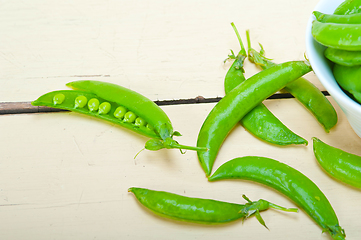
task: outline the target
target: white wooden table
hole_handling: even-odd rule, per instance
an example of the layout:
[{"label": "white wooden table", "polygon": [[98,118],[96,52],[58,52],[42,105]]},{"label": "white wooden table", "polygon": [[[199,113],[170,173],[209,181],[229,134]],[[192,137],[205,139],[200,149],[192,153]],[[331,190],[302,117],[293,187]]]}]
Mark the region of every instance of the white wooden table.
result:
[{"label": "white wooden table", "polygon": [[[43,93],[59,89],[66,89],[65,84],[70,81],[88,79],[112,82],[132,89],[156,101],[203,98],[214,99],[224,97],[223,79],[231,63],[223,63],[231,48],[238,53],[239,45],[230,23],[234,21],[245,43],[245,30],[250,30],[253,47],[258,49],[257,42],[262,43],[268,56],[278,62],[303,59],[305,51],[305,34],[307,21],[317,0],[188,1],[104,1],[98,0],[48,1],[19,1],[1,0],[0,8],[0,108],[21,106],[14,114],[0,114],[0,239],[88,239],[278,239],[330,239],[311,218],[302,211],[298,213],[284,213],[272,210],[261,213],[270,230],[263,228],[254,217],[247,220],[219,226],[207,226],[174,221],[158,217],[143,208],[126,189],[133,186],[167,191],[188,196],[243,203],[243,193],[253,200],[263,198],[286,207],[295,207],[294,203],[273,189],[248,181],[236,181],[208,182],[200,166],[195,152],[189,151],[183,155],[177,150],[144,151],[135,158],[147,139],[115,125],[71,112],[15,114]],[[315,136],[328,143],[361,156],[361,140],[352,130],[344,115],[332,98],[328,97],[338,113],[339,123],[327,134],[310,113],[293,98],[268,100],[263,103],[291,129],[309,141],[309,146],[278,147],[260,141],[238,126],[231,133],[222,146],[213,169],[217,169],[223,163],[236,157],[255,155],[277,159],[299,170],[315,182],[326,195],[337,213],[341,225],[346,231],[348,239],[358,239],[361,233],[359,220],[361,191],[333,180],[320,169],[313,154],[311,138]],[[161,106],[172,121],[175,129],[184,135],[178,139],[182,144],[195,145],[200,127],[215,103],[184,104]],[[246,77],[260,71],[246,60]],[[321,90],[325,90],[314,74],[305,76]]]}]

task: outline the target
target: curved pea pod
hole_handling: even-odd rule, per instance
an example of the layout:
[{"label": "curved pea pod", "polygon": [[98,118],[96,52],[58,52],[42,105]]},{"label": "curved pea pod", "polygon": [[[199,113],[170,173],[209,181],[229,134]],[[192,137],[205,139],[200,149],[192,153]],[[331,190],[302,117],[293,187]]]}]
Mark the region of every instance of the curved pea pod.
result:
[{"label": "curved pea pod", "polygon": [[334,23],[353,24],[361,24],[361,13],[357,13],[349,15],[345,15],[329,14],[322,13],[318,11],[314,11],[313,13],[316,18],[319,22],[328,23]]},{"label": "curved pea pod", "polygon": [[[86,80],[88,81],[77,81],[66,84],[77,90],[59,91],[52,92],[44,95],[31,103],[36,106],[46,106],[69,110],[97,117],[117,124],[132,130],[138,133],[153,138],[146,145],[146,149],[151,150],[158,150],[164,148],[170,149],[172,148],[204,151],[207,149],[183,145],[172,139],[173,136],[180,136],[180,132],[174,131],[170,120],[163,110],[151,100],[136,92],[118,85],[104,82]],[[64,95],[64,99],[56,100],[53,97]]]},{"label": "curved pea pod", "polygon": [[128,191],[133,193],[139,202],[154,213],[160,216],[175,220],[182,221],[206,224],[218,224],[231,222],[240,219],[245,219],[253,215],[255,215],[257,219],[262,225],[266,227],[265,223],[261,217],[260,212],[272,208],[289,212],[298,212],[297,208],[285,208],[261,199],[257,201],[251,201],[243,194],[243,198],[247,200],[247,204],[239,204],[231,203],[210,199],[196,198],[188,197],[168,192],[158,191],[143,188],[131,187]]},{"label": "curved pea pod", "polygon": [[345,15],[359,13],[361,12],[361,0],[346,0],[343,2],[335,9],[334,14],[343,15]]},{"label": "curved pea pod", "polygon": [[340,65],[352,67],[350,66],[357,66],[361,65],[361,51],[350,51],[337,49],[331,48],[327,48],[324,53],[325,57],[331,61]]},{"label": "curved pea pod", "polygon": [[[308,144],[307,140],[299,136],[293,132],[288,128],[274,115],[268,109],[264,104],[260,103],[248,113],[240,120],[241,125],[248,131],[255,136],[260,139],[269,143],[279,145],[302,144]],[[227,94],[233,89],[247,79],[244,76],[244,69],[243,67],[247,54],[242,42],[241,38],[238,32],[233,23],[231,24],[234,29],[240,42],[241,48],[240,52],[236,56],[232,53],[229,58],[234,60],[230,68],[227,72],[224,83],[225,93]]]},{"label": "curved pea pod", "polygon": [[329,175],[338,180],[345,183],[358,188],[361,188],[361,156],[360,156],[346,152],[341,149],[331,146],[323,142],[319,139],[314,137],[313,140],[313,148],[314,154],[317,160],[320,165]]},{"label": "curved pea pod", "polygon": [[349,67],[336,64],[335,64],[333,69],[333,73],[335,78],[337,82],[342,88],[348,92],[360,103],[361,103],[361,80],[360,82],[361,76],[361,66],[357,66]]},{"label": "curved pea pod", "polygon": [[326,23],[322,23],[316,20],[313,20],[311,32],[314,39],[321,44],[327,47],[351,51],[361,51],[361,24],[346,24]]},{"label": "curved pea pod", "polygon": [[[322,92],[313,84],[305,78],[301,77],[300,78],[285,86],[281,91],[288,92],[294,96],[317,120],[322,126],[327,133],[336,125],[338,120],[337,113],[332,105]],[[248,52],[249,60],[264,70],[276,65],[278,64],[274,63],[269,59],[265,57],[265,52],[261,44],[260,45],[261,49],[259,53],[251,47],[249,36],[249,32],[247,30],[248,48]]]},{"label": "curved pea pod", "polygon": [[209,176],[220,147],[228,134],[239,121],[250,111],[268,97],[281,89],[291,82],[311,71],[310,63],[303,61],[293,61],[280,64],[255,74],[246,81],[239,85],[223,97],[210,112],[203,124],[198,135],[197,146],[207,148],[209,151],[197,152],[200,163],[207,176]]},{"label": "curved pea pod", "polygon": [[320,189],[306,176],[297,170],[283,163],[269,158],[253,156],[246,156],[248,157],[237,158],[229,161],[220,166],[213,175],[209,177],[209,181],[214,181],[230,179],[239,179],[248,180],[260,183],[270,187],[280,192],[285,195],[294,202],[302,209],[322,228],[323,232],[328,232],[333,238],[338,240],[345,239],[346,236],[344,230],[340,227],[338,219],[329,201]]}]

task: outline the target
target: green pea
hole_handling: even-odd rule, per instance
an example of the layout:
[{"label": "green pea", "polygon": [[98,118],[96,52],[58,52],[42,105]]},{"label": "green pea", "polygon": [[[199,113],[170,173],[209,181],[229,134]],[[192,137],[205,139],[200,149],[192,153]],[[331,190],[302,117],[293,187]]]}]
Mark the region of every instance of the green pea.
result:
[{"label": "green pea", "polygon": [[140,127],[142,127],[146,125],[146,121],[143,119],[139,117],[138,116],[135,120],[135,126]]},{"label": "green pea", "polygon": [[154,130],[154,127],[148,123],[146,126],[149,130]]},{"label": "green pea", "polygon": [[63,103],[65,99],[65,95],[61,93],[54,95],[53,100],[54,105],[61,104]]},{"label": "green pea", "polygon": [[136,114],[130,111],[128,111],[124,116],[124,122],[133,123],[137,117]]},{"label": "green pea", "polygon": [[98,112],[100,114],[105,114],[109,113],[109,112],[111,109],[111,104],[108,102],[104,102],[100,104]]},{"label": "green pea", "polygon": [[75,100],[75,108],[83,108],[87,103],[87,98],[84,96],[78,96]]},{"label": "green pea", "polygon": [[127,110],[125,107],[121,106],[119,106],[119,108],[118,106],[114,112],[114,116],[119,119],[123,119],[125,114],[126,114]]},{"label": "green pea", "polygon": [[93,99],[90,99],[88,103],[88,107],[91,112],[96,111],[98,110],[99,106],[99,100],[95,98],[91,98]]}]

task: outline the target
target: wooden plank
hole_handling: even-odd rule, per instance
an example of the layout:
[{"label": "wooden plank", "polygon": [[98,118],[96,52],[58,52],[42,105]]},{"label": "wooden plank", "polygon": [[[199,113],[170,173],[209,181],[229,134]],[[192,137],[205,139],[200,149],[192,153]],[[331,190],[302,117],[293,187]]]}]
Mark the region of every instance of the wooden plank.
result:
[{"label": "wooden plank", "polygon": [[[53,112],[66,111],[59,109],[50,107],[40,106],[32,106],[30,102],[0,102],[0,115],[9,114],[35,113],[42,112]],[[210,98],[205,98],[201,96],[191,99],[166,100],[160,101],[154,101],[159,106],[176,105],[183,104],[188,104],[211,103],[216,103],[222,99],[222,97]],[[285,99],[294,98],[290,93],[275,93],[266,99]],[[329,96],[329,93],[327,91],[323,91],[324,96]]]},{"label": "wooden plank", "polygon": [[[187,99],[202,96],[206,98],[224,97],[223,80],[230,63],[222,63],[232,49],[238,53],[239,45],[230,23],[235,22],[245,42],[245,29],[250,29],[254,48],[258,49],[257,42],[262,43],[269,57],[278,63],[291,60],[304,59],[305,47],[305,31],[308,18],[318,1],[314,0],[294,1],[284,0],[264,0],[242,1],[228,0],[224,2],[214,1],[159,1],[144,0],[140,6],[137,1],[105,1],[100,0],[50,1],[34,0],[29,3],[22,1],[2,1],[0,11],[0,49],[0,102],[21,102],[34,100],[43,93],[53,90],[66,89],[65,84],[73,80],[92,79],[112,82],[128,87],[145,95],[154,101],[159,100]],[[259,70],[246,60],[246,76],[249,77]],[[310,73],[307,78],[316,84],[320,89],[324,90],[314,74]]]},{"label": "wooden plank", "polygon": [[[169,235],[176,239],[247,239],[310,240],[331,239],[302,211],[295,213],[283,213],[273,210],[261,213],[270,230],[263,228],[254,217],[242,222],[217,226],[209,226],[178,222],[157,217],[138,204],[133,195],[127,192],[128,187],[135,186],[167,191],[194,197],[210,198],[232,202],[245,202],[240,195],[245,194],[253,200],[262,198],[287,207],[295,207],[294,203],[282,195],[267,187],[247,181],[228,181],[208,183],[198,162],[196,152],[189,151],[182,155],[177,150],[143,151],[134,159],[135,155],[142,149],[147,138],[136,135],[122,128],[93,118],[70,112],[50,113],[7,115],[0,115],[0,151],[1,155],[0,180],[1,184],[0,199],[0,239],[7,239],[141,239],[169,239]],[[233,158],[251,155],[270,157],[286,163],[302,172],[316,183],[328,198],[337,213],[341,226],[345,228],[348,239],[357,239],[361,232],[357,221],[361,208],[358,202],[361,192],[331,179],[320,169],[313,155],[311,141],[308,146],[279,147],[267,144],[253,137],[241,127],[236,127],[224,142],[214,166],[214,170],[223,163]],[[330,133],[326,133],[313,117],[293,99],[264,101],[268,108],[293,130],[310,141],[312,137],[316,136],[328,143],[353,153],[361,155],[361,143],[359,137],[353,132],[344,115],[334,102],[339,118],[339,124]],[[175,128],[184,135],[178,138],[179,142],[190,145],[195,145],[198,132],[205,118],[215,103],[202,104],[162,106],[171,119]]]}]

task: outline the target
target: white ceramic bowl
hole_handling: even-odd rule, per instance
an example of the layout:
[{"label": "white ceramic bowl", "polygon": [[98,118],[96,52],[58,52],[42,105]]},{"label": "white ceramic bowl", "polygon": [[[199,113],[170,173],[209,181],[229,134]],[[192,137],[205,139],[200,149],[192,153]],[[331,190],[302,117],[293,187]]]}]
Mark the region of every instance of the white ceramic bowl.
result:
[{"label": "white ceramic bowl", "polygon": [[[308,22],[306,34],[306,52],[314,72],[320,81],[340,107],[345,114],[350,124],[358,136],[361,137],[361,105],[353,100],[344,93],[337,83],[334,77],[332,72],[331,63],[325,58],[323,53],[325,48],[314,40],[311,33],[312,21],[316,18],[312,15],[311,15]],[[321,0],[316,6],[314,10],[319,11],[323,13],[333,13],[337,6],[345,0]]]}]

